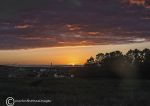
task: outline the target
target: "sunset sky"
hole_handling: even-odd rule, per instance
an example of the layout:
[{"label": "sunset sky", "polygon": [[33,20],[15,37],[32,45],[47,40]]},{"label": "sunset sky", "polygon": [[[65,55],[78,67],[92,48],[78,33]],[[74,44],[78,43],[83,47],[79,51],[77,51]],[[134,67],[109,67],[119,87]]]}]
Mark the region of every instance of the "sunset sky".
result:
[{"label": "sunset sky", "polygon": [[53,64],[81,64],[85,63],[86,59],[91,56],[95,56],[98,52],[109,52],[115,50],[120,50],[125,53],[127,50],[136,48],[141,49],[146,48],[150,48],[150,0],[1,0],[0,3],[0,64],[49,64],[53,61]]}]

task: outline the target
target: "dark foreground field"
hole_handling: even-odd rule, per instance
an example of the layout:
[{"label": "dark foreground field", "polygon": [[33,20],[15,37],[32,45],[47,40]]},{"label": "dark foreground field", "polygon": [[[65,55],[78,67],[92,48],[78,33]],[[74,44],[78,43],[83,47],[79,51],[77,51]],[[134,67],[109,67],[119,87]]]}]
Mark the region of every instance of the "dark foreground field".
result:
[{"label": "dark foreground field", "polygon": [[86,80],[88,79],[52,79],[54,78],[49,79],[45,79],[41,78],[42,79],[0,79],[0,106],[6,106],[5,101],[6,97],[14,97],[14,99],[51,99],[53,103],[44,104],[46,103],[16,103],[15,106],[150,106],[150,80],[118,80],[94,79]]}]

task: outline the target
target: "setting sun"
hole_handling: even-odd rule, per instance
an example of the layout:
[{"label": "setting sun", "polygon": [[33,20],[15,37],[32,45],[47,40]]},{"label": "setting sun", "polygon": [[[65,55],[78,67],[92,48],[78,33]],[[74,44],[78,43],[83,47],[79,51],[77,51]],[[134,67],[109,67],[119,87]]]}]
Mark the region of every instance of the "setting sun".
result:
[{"label": "setting sun", "polygon": [[86,61],[88,57],[93,56],[97,53],[102,52],[102,53],[109,52],[115,50],[120,50],[124,52],[125,52],[129,49],[133,49],[138,47],[139,49],[143,49],[146,45],[150,45],[150,43],[148,42],[144,43],[131,44],[121,45],[103,45],[87,46],[67,47],[46,48],[33,49],[21,50],[6,50],[0,51],[0,63],[3,64],[33,64],[37,65],[41,64],[49,64],[52,62],[53,64],[62,65],[66,65],[64,64],[71,65],[77,65],[84,64]]},{"label": "setting sun", "polygon": [[5,106],[15,106],[13,105],[22,106],[83,106],[150,106],[149,97],[150,99],[150,0],[0,0],[0,92],[0,105]]}]

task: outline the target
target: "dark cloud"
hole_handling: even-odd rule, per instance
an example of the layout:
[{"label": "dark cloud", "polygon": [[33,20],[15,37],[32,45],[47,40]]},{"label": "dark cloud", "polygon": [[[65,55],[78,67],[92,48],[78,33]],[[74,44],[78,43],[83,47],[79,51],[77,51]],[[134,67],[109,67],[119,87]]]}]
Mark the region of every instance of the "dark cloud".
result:
[{"label": "dark cloud", "polygon": [[0,3],[0,49],[23,49],[43,47],[67,46],[84,45],[92,45],[115,44],[121,44],[130,43],[145,42],[150,40],[150,11],[149,4],[146,0],[144,4],[132,3],[128,3],[127,0],[107,0],[109,1],[103,0],[1,0]]}]

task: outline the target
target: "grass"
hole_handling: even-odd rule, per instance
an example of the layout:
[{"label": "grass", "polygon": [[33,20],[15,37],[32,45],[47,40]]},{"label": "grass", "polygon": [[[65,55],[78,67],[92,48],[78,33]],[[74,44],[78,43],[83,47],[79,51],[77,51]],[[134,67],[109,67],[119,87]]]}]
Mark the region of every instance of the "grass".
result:
[{"label": "grass", "polygon": [[34,79],[28,78],[30,79],[0,79],[0,92],[1,102],[0,106],[6,106],[5,104],[5,100],[6,98],[11,96],[15,98],[16,99],[51,99],[52,103],[47,104],[33,103],[28,103],[30,104],[25,103],[19,104],[21,103],[16,103],[15,106],[150,106],[150,100],[149,102],[150,94],[150,80],[131,80],[99,79],[89,79],[91,80],[85,79],[62,79],[46,78]]}]

